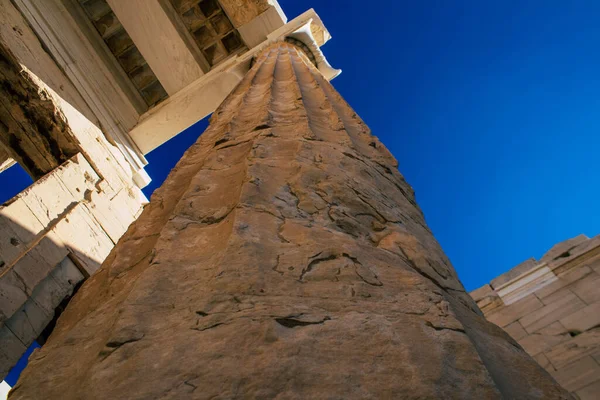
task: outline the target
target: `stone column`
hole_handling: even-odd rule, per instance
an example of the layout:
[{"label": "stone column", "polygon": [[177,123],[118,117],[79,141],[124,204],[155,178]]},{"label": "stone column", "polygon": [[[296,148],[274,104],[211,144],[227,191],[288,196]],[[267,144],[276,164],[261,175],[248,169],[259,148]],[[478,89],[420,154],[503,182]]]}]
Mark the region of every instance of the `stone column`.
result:
[{"label": "stone column", "polygon": [[320,75],[300,49],[283,42],[267,46],[245,78],[216,111],[206,132],[187,152],[99,270],[83,286],[60,319],[47,344],[32,357],[13,393],[12,399],[179,399],[196,398],[317,399],[326,398],[567,399],[569,395],[502,330],[486,321],[463,288],[449,262],[429,230],[410,187],[397,170],[397,162],[335,90]]}]

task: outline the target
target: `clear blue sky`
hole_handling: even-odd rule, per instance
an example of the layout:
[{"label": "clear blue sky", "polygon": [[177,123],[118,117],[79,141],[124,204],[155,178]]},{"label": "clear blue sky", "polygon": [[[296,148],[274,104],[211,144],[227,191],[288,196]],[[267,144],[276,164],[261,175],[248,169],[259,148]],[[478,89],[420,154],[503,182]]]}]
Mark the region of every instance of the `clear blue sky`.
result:
[{"label": "clear blue sky", "polygon": [[[503,1],[437,1],[279,0],[290,19],[311,7],[315,8],[334,37],[323,49],[334,67],[343,69],[344,73],[333,81],[335,86],[399,160],[400,170],[413,187],[430,226],[453,263],[467,289],[475,289],[529,257],[539,257],[555,243],[582,233],[592,236],[600,233],[599,197],[600,153],[600,22],[600,2],[539,0]],[[164,178],[183,152],[207,126],[203,121],[147,156],[150,163],[147,169],[155,182],[144,191],[149,194]]]}]

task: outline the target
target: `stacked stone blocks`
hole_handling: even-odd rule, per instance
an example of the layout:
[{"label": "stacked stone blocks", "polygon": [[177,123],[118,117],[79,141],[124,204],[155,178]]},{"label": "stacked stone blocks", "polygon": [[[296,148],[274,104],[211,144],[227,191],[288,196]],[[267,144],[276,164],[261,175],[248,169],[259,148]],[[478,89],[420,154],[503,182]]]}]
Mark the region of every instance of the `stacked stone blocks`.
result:
[{"label": "stacked stone blocks", "polygon": [[600,235],[591,239],[582,235],[555,245],[539,262],[533,259],[528,260],[470,294],[489,320],[503,328],[564,387],[582,400],[597,399],[600,394]]}]

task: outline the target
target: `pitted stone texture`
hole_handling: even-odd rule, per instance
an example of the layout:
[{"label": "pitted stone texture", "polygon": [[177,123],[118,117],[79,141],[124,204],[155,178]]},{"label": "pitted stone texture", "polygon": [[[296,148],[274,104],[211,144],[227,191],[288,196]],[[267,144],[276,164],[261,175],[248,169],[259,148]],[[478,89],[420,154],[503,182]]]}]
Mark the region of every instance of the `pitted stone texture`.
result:
[{"label": "pitted stone texture", "polygon": [[114,398],[143,399],[274,398],[289,399],[472,398],[476,399],[527,398],[569,399],[568,394],[501,329],[485,321],[457,278],[455,272],[426,225],[410,187],[397,170],[396,161],[334,89],[291,44],[279,43],[266,48],[246,77],[213,115],[210,127],[188,151],[105,262],[100,271],[86,282],[61,318],[47,344],[33,355],[11,398],[86,399]]}]

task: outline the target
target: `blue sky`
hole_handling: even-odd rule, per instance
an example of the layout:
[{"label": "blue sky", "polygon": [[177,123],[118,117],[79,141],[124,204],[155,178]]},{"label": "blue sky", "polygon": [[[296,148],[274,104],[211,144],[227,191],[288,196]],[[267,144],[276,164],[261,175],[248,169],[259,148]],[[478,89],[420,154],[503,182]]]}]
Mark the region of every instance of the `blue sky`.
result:
[{"label": "blue sky", "polygon": [[[334,85],[398,159],[401,171],[413,187],[430,226],[454,265],[467,290],[475,289],[529,257],[539,257],[555,243],[582,233],[592,236],[600,233],[600,215],[597,211],[600,188],[597,182],[600,171],[600,121],[600,23],[600,1],[501,1],[434,1],[280,0],[281,5],[291,19],[312,6],[320,15],[334,38],[323,49],[333,66],[343,69],[343,74],[333,81]],[[149,155],[148,171],[155,181],[145,191],[148,195],[165,177],[184,151],[206,127],[206,121],[202,121]],[[25,182],[20,176],[13,179],[13,183]]]}]

